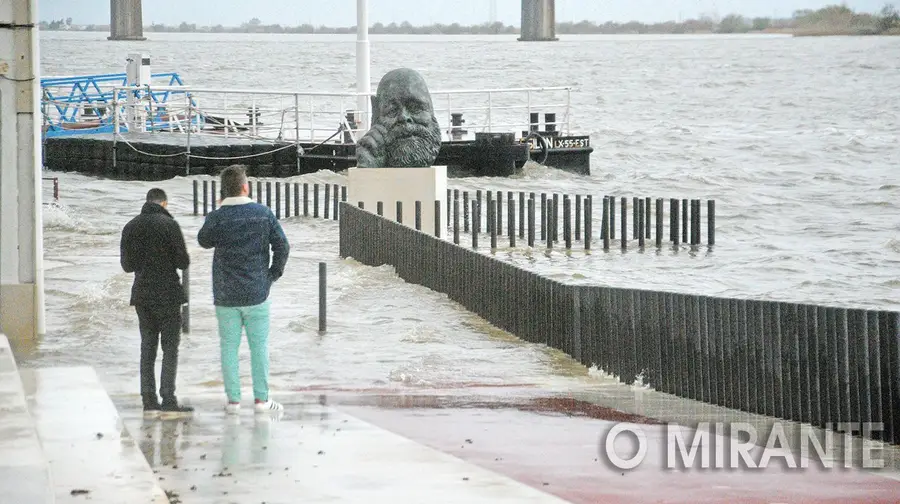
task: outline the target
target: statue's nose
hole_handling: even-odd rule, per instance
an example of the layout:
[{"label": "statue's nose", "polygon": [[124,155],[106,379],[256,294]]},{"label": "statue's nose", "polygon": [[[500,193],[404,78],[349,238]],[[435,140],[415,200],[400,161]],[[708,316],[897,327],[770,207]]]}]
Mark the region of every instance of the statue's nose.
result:
[{"label": "statue's nose", "polygon": [[412,117],[407,108],[403,107],[401,114],[401,118],[406,122],[408,123],[412,123],[413,122]]}]

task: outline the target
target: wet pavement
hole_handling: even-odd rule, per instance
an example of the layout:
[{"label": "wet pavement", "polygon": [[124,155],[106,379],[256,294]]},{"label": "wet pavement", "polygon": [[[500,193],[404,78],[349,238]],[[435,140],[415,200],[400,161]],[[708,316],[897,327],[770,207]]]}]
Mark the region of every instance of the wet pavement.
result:
[{"label": "wet pavement", "polygon": [[134,503],[164,504],[168,501],[133,439],[126,429],[113,403],[100,383],[94,370],[88,367],[65,368],[20,369],[20,375],[35,429],[40,439],[44,458],[49,464],[55,503],[84,502],[108,504]]},{"label": "wet pavement", "polygon": [[[471,386],[451,388],[333,389],[317,387],[272,393],[286,408],[280,415],[256,415],[248,401],[239,417],[224,414],[221,392],[209,387],[182,387],[182,400],[197,407],[194,416],[176,420],[144,419],[136,393],[109,397],[91,367],[20,369],[25,397],[51,468],[57,502],[136,503],[265,503],[385,501],[395,503],[447,502],[574,503],[896,503],[900,497],[897,446],[874,451],[873,457],[887,461],[885,470],[843,469],[839,449],[834,454],[836,468],[826,469],[807,456],[805,469],[788,468],[777,458],[765,469],[699,469],[700,453],[692,467],[668,467],[669,429],[678,429],[690,447],[696,421],[745,422],[760,429],[762,444],[773,421],[624,385],[567,390],[536,386]],[[627,426],[646,436],[644,462],[631,469],[615,467],[603,446],[612,428]],[[628,460],[636,448],[627,434],[615,440],[616,454]],[[763,449],[758,446],[749,451],[750,459],[758,463]],[[729,455],[725,437],[710,437]],[[715,462],[714,448],[705,448]]]},{"label": "wet pavement", "polygon": [[[279,394],[287,410],[278,418],[260,417],[245,410],[238,419],[223,414],[220,395],[208,393],[189,397],[199,410],[193,419],[176,421],[144,420],[138,409],[123,403],[119,408],[165,490],[178,497],[171,502],[267,502],[356,502],[373,499],[395,502],[441,502],[700,503],[745,503],[898,502],[900,484],[894,470],[868,474],[859,469],[823,469],[813,460],[805,470],[785,468],[777,459],[766,469],[666,469],[667,427],[654,419],[581,400],[534,389],[501,388],[469,390],[396,393],[353,391],[305,391]],[[645,462],[631,471],[615,468],[601,450],[606,433],[621,421],[641,429],[647,437]],[[616,444],[623,459],[634,452],[624,435],[625,445]],[[749,451],[753,460],[760,461],[760,447]],[[694,430],[682,427],[689,444]]]},{"label": "wet pavement", "polygon": [[43,503],[52,502],[49,468],[42,452],[41,444],[29,413],[18,368],[6,337],[0,333],[0,504]]},{"label": "wet pavement", "polygon": [[207,396],[193,399],[199,409],[193,418],[186,420],[151,420],[143,418],[140,411],[123,409],[129,431],[134,432],[141,449],[173,503],[267,503],[370,502],[412,503],[431,502],[460,503],[561,503],[565,501],[541,490],[365,422],[318,402],[317,398],[296,394],[281,398],[287,410],[281,415],[257,414],[245,407],[239,416],[225,415],[218,397]]}]

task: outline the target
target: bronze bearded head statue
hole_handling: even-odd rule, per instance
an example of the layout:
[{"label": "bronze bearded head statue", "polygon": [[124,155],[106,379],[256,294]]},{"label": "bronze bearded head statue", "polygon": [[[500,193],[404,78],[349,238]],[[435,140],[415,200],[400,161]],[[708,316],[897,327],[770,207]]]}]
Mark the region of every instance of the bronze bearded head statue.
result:
[{"label": "bronze bearded head statue", "polygon": [[382,167],[431,167],[439,152],[441,145],[441,134],[439,125],[434,114],[432,100],[424,80],[418,72],[405,68],[389,71],[381,80],[372,101],[372,128],[357,142],[357,167],[377,168]]}]

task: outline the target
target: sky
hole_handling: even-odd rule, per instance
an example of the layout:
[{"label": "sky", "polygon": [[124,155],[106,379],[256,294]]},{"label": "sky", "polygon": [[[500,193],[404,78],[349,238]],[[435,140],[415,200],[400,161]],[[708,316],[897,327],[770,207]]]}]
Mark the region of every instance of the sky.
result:
[{"label": "sky", "polygon": [[[750,17],[789,17],[793,11],[800,9],[816,9],[828,5],[842,3],[857,11],[877,13],[888,0],[691,0],[556,0],[557,22],[586,20],[596,22],[625,22],[629,21],[652,22],[695,18],[705,14],[724,16],[732,12]],[[200,25],[214,25],[237,26],[255,17],[267,24],[297,25],[307,23],[318,26],[347,27],[356,25],[356,0],[143,0],[143,19],[145,26],[153,23],[178,24],[183,21]],[[459,23],[465,25],[480,24],[491,20],[491,0],[369,0],[369,24],[407,21],[414,25]],[[38,0],[39,19],[47,21],[72,17],[74,24],[109,24],[110,0]],[[521,0],[494,0],[496,4],[496,20],[515,27],[520,25]]]}]

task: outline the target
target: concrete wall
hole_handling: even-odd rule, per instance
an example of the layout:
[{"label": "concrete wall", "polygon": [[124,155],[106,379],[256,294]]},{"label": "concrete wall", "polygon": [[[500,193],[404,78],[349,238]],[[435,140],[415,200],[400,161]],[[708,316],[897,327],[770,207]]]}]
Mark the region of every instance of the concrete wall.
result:
[{"label": "concrete wall", "polygon": [[553,41],[558,40],[555,35],[555,0],[522,0],[522,11],[521,32],[520,41]]},{"label": "concrete wall", "polygon": [[142,0],[111,0],[110,12],[111,14],[111,34],[108,40],[146,40],[143,35],[142,12]]}]

